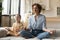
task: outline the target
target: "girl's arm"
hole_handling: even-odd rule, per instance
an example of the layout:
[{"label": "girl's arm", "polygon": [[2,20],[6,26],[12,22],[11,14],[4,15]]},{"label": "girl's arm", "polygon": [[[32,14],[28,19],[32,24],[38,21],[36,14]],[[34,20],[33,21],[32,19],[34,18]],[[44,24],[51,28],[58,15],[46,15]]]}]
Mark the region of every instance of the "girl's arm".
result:
[{"label": "girl's arm", "polygon": [[12,31],[8,31],[8,34],[14,36],[19,36],[19,33],[17,32]]}]

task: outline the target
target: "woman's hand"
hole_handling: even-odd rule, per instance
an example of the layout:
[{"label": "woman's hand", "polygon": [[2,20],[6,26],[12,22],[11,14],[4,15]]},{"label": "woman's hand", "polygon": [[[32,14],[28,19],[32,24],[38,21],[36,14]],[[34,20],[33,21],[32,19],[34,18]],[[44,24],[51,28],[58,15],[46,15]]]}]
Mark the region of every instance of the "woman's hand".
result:
[{"label": "woman's hand", "polygon": [[50,30],[50,32],[48,32],[52,35],[55,34],[56,31],[54,30]]}]

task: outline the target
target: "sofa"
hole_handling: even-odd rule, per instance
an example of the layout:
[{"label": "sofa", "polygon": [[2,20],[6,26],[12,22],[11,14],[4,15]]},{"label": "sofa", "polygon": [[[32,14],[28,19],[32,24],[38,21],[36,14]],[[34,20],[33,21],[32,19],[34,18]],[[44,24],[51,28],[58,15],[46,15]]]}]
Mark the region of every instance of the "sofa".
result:
[{"label": "sofa", "polygon": [[[41,40],[60,40],[60,22],[58,22],[46,21],[46,25],[47,29],[54,30],[56,30],[55,34],[50,36],[50,38],[45,38]],[[4,35],[4,36],[5,37],[1,36],[0,40],[39,40],[37,39],[32,38],[30,39],[26,39],[22,37],[18,36],[20,37],[8,36]],[[30,17],[27,17],[31,15],[32,14],[28,14],[28,16],[27,14],[25,19],[26,19],[24,22],[25,28],[28,24],[28,18]],[[5,32],[4,34],[6,34]]]},{"label": "sofa", "polygon": [[[60,40],[60,27],[59,23],[55,23],[49,22],[50,23],[46,23],[48,24],[46,25],[48,29],[52,30],[56,30],[55,34],[51,36],[49,37],[51,38],[45,38],[42,40]],[[7,33],[3,27],[0,27],[0,40],[39,40],[37,39],[32,38],[30,39],[26,39],[22,37],[18,36],[20,37],[11,36],[7,36],[6,37]],[[2,29],[3,29],[3,30],[2,31]]]},{"label": "sofa", "polygon": [[[2,30],[2,33],[0,30],[0,40],[40,40],[35,38],[26,39],[22,37],[18,36],[19,37],[11,36],[6,36],[6,31]],[[60,40],[60,29],[56,29],[56,31],[54,35],[50,36],[50,38],[45,38],[41,40]]]}]

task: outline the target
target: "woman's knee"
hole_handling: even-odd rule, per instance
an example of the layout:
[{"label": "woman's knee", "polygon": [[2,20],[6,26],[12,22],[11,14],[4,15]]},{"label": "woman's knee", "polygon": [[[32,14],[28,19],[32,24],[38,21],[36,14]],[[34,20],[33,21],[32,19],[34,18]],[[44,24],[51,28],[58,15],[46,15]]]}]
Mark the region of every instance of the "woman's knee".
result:
[{"label": "woman's knee", "polygon": [[46,37],[50,37],[50,33],[48,32],[46,32],[44,33]]},{"label": "woman's knee", "polygon": [[32,34],[30,34],[30,32],[23,30],[22,30],[20,34],[23,38],[24,37],[32,38]]},{"label": "woman's knee", "polygon": [[51,33],[47,32],[42,33],[46,35],[46,36],[50,36],[50,34]]},{"label": "woman's knee", "polygon": [[49,32],[45,32],[47,34],[51,34]]},{"label": "woman's knee", "polygon": [[37,36],[37,38],[42,39],[42,38],[46,38],[50,37],[50,33],[48,32],[42,32],[44,33],[39,33]]}]

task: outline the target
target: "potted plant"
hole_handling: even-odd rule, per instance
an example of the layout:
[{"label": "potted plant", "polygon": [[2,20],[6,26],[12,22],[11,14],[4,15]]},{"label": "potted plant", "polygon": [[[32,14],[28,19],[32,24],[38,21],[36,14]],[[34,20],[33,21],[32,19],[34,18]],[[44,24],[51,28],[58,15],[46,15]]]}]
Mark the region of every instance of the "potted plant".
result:
[{"label": "potted plant", "polygon": [[2,6],[2,0],[0,0],[0,27],[1,25],[1,21],[2,9],[3,9]]}]

